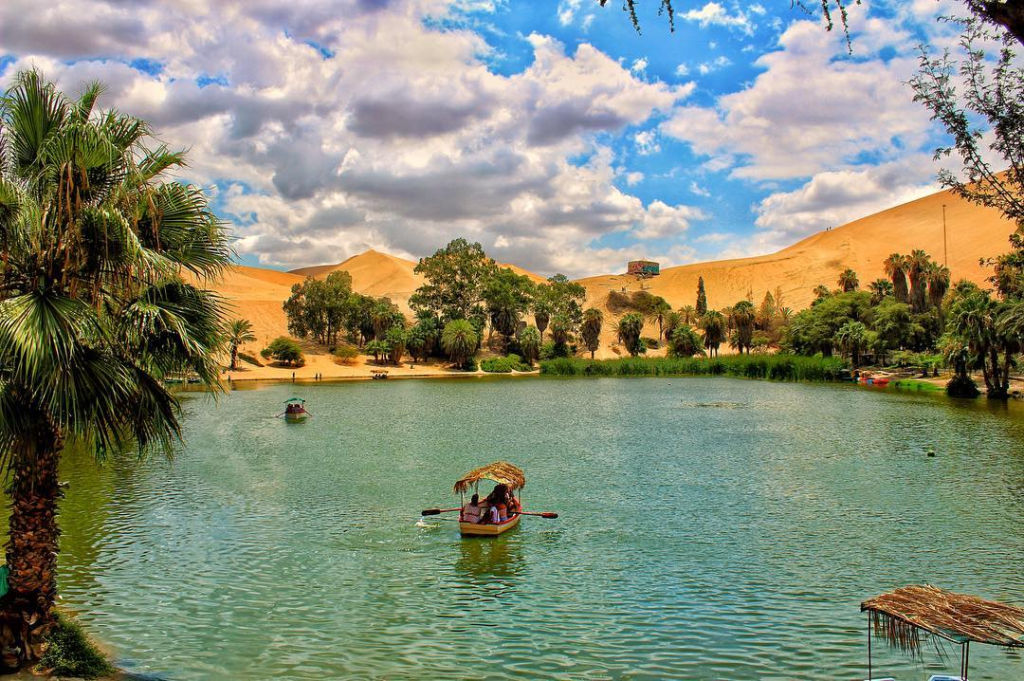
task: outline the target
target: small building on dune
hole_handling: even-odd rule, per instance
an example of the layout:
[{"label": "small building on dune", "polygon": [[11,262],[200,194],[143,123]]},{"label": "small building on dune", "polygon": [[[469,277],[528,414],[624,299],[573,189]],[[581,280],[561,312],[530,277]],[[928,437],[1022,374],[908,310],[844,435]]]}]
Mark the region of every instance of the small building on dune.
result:
[{"label": "small building on dune", "polygon": [[628,262],[627,274],[644,277],[656,276],[660,274],[660,265],[657,261],[643,260],[634,260]]}]

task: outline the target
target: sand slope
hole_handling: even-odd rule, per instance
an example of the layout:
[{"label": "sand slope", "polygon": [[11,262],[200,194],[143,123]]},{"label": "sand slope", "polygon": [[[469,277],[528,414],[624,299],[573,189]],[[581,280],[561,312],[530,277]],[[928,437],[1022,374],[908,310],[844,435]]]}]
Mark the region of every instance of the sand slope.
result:
[{"label": "sand slope", "polygon": [[[646,289],[665,298],[675,308],[695,303],[698,277],[704,277],[709,306],[717,309],[736,303],[752,290],[755,304],[760,302],[766,291],[782,288],[783,304],[799,311],[813,300],[812,288],[821,283],[835,288],[838,274],[848,266],[858,273],[862,286],[883,275],[883,261],[892,252],[906,253],[921,247],[940,262],[944,259],[942,204],[946,205],[948,263],[954,280],[965,278],[982,284],[991,271],[979,264],[979,259],[1005,253],[1013,224],[1001,218],[997,211],[972,205],[944,191],[817,234],[774,254],[749,258],[701,263],[663,269],[662,274],[644,283]],[[371,250],[338,264],[301,268],[288,273],[241,266],[232,268],[215,288],[233,303],[236,315],[253,321],[258,339],[248,350],[262,348],[271,338],[288,333],[281,304],[290,294],[290,287],[307,276],[322,277],[338,269],[351,273],[354,291],[374,296],[387,296],[409,315],[408,298],[424,281],[414,270],[416,262]],[[616,316],[606,310],[607,293],[614,290],[638,291],[641,285],[635,278],[620,274],[589,277],[579,281],[588,291],[587,305],[601,308],[607,313],[602,349],[597,356],[614,356],[610,348]],[[514,265],[504,265],[539,282],[545,279]],[[656,336],[656,326],[649,325],[645,334]]]}]

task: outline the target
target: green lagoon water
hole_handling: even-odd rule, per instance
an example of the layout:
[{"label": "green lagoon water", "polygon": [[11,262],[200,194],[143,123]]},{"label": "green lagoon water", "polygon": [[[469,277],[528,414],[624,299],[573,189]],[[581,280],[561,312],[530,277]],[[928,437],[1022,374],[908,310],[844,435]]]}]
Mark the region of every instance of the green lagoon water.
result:
[{"label": "green lagoon water", "polygon": [[[73,484],[64,505],[61,586],[64,600],[128,670],[169,679],[500,679],[865,679],[865,621],[859,601],[896,586],[925,582],[1024,605],[1024,404],[956,403],[941,396],[823,385],[682,379],[483,379],[262,386],[234,392],[213,401],[189,395],[185,444],[172,460],[96,465],[70,456],[63,472]],[[453,523],[437,518],[419,522],[419,509],[452,504],[451,485],[463,472],[498,458],[523,466],[529,479],[524,498],[527,509],[558,511],[560,520],[525,518],[519,528],[498,539],[461,540]],[[924,665],[876,645],[875,671],[911,680],[958,668],[926,648]],[[1024,678],[1023,656],[977,646],[972,651],[972,681]],[[306,397],[314,419],[294,426],[273,417],[292,393]]]}]

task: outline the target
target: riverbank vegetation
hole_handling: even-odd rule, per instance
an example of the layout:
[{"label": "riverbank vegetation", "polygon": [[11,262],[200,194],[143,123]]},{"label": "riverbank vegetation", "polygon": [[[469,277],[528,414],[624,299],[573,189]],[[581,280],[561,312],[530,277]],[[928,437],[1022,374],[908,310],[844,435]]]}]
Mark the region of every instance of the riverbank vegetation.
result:
[{"label": "riverbank vegetation", "polygon": [[114,674],[116,670],[73,618],[63,613],[56,613],[53,627],[46,637],[46,650],[38,664],[39,670],[58,677],[93,679]]},{"label": "riverbank vegetation", "polygon": [[580,358],[560,358],[541,361],[541,374],[553,376],[598,376],[615,377],[638,376],[724,376],[789,381],[840,381],[846,372],[846,363],[839,358],[809,357],[784,354],[770,355],[734,355],[716,358],[675,357],[627,358],[604,360],[591,360]]}]

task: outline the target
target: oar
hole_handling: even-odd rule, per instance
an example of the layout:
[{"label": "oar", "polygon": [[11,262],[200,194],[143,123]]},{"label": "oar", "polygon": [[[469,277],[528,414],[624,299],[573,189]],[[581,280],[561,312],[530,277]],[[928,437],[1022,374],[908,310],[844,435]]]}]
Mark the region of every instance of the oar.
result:
[{"label": "oar", "polygon": [[556,519],[559,517],[557,513],[553,512],[530,512],[520,511],[519,514],[522,515],[526,515],[537,516],[549,519]]},{"label": "oar", "polygon": [[428,516],[437,515],[444,512],[460,511],[462,508],[449,508],[447,509],[428,509],[421,511],[421,516]]}]

